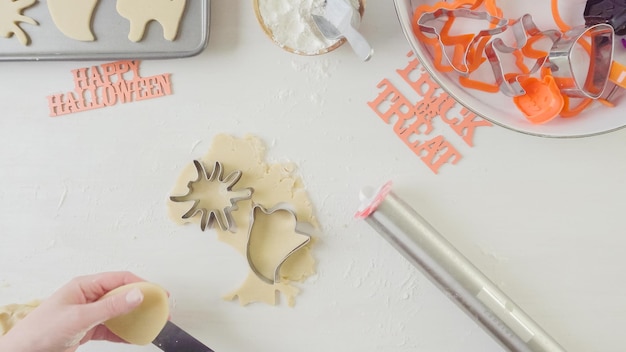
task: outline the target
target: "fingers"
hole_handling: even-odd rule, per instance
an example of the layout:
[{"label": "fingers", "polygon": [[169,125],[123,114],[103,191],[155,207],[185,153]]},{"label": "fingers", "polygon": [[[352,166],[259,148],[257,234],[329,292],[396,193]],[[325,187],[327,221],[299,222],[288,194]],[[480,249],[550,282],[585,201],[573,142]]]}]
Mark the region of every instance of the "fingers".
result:
[{"label": "fingers", "polygon": [[[93,333],[90,337],[89,340],[101,340],[105,341],[123,343],[127,343],[127,342],[110,331],[107,327],[103,325],[99,325],[94,329]],[[85,341],[81,341],[81,343],[87,342]]]},{"label": "fingers", "polygon": [[142,302],[144,297],[143,294],[139,288],[135,288],[128,291],[121,292],[119,293],[92,303],[85,304],[82,308],[84,310],[82,316],[89,320],[86,325],[94,326],[116,317],[130,312],[139,306]]},{"label": "fingers", "polygon": [[120,271],[118,272],[108,272],[85,276],[75,279],[81,290],[87,302],[92,302],[97,300],[108,292],[118,287],[131,283],[145,281],[144,279],[132,273],[125,271]]}]

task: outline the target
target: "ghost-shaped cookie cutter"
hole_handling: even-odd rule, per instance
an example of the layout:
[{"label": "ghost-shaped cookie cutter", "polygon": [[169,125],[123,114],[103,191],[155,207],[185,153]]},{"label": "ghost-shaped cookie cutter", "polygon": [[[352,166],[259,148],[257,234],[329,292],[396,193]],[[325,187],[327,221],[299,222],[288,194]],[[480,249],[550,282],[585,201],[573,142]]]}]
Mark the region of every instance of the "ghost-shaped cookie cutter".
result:
[{"label": "ghost-shaped cookie cutter", "polygon": [[[223,166],[220,162],[216,161],[210,174],[209,175],[200,161],[194,160],[193,163],[197,172],[197,178],[187,183],[188,193],[182,196],[171,196],[170,200],[174,202],[181,202],[194,201],[193,205],[186,213],[182,215],[182,219],[188,219],[199,213],[201,214],[201,220],[200,225],[202,231],[216,223],[221,230],[235,232],[236,227],[231,212],[238,209],[236,203],[242,200],[250,199],[254,191],[251,187],[240,190],[233,191],[233,188],[243,175],[239,169],[232,172],[224,178],[224,170]],[[194,193],[195,184],[201,182],[218,182],[224,186],[219,194],[198,195]],[[227,197],[229,205],[219,209],[198,208],[201,202],[200,196],[219,197]]]},{"label": "ghost-shaped cookie cutter", "polygon": [[[289,204],[281,203],[269,209],[267,209],[260,205],[255,203],[252,207],[250,215],[250,219],[248,233],[248,237],[246,243],[246,256],[250,268],[258,278],[267,283],[272,285],[280,282],[280,270],[285,261],[292,255],[310,242],[313,234],[315,230],[313,225],[307,222],[298,221],[296,213]],[[251,253],[251,248],[252,236],[256,218],[257,212],[261,212],[268,216],[278,212],[286,212],[295,220],[294,233],[302,236],[303,239],[295,246],[282,256],[280,260],[275,267],[271,277],[260,270]]]}]

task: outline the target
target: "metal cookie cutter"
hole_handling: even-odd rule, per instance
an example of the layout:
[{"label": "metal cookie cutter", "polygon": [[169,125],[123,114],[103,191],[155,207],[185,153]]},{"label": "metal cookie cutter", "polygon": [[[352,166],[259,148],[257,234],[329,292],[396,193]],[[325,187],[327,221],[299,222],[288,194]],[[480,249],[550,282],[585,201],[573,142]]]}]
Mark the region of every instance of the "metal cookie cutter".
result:
[{"label": "metal cookie cutter", "polygon": [[[254,190],[253,188],[247,188],[235,191],[231,190],[240,179],[243,173],[239,170],[234,171],[224,178],[224,170],[221,162],[215,162],[213,169],[209,175],[200,161],[194,160],[193,163],[197,172],[197,179],[187,182],[188,194],[181,196],[171,196],[170,200],[174,202],[181,202],[194,201],[192,208],[183,215],[181,219],[188,219],[201,212],[201,221],[200,225],[202,231],[216,223],[221,230],[235,232],[235,226],[231,212],[238,209],[236,203],[242,200],[250,199]],[[206,194],[198,194],[197,190],[206,191],[217,186],[216,193]],[[220,183],[216,185],[213,183]]]},{"label": "metal cookie cutter", "polygon": [[[549,55],[549,61],[551,72],[562,93],[570,97],[589,98],[596,99],[601,96],[608,81],[613,55],[614,28],[607,24],[597,24],[590,27],[578,26],[565,33],[563,37],[553,45]],[[583,49],[587,46],[588,59],[583,60],[575,56],[575,49]],[[585,60],[589,62],[588,67],[579,64]]]},{"label": "metal cookie cutter", "polygon": [[543,36],[549,38],[553,44],[561,38],[561,33],[556,30],[549,30],[541,31],[534,22],[530,14],[526,14],[508,26],[514,37],[515,42],[514,46],[507,46],[501,38],[496,38],[488,42],[485,48],[485,54],[491,66],[495,80],[501,92],[510,97],[520,96],[526,94],[525,90],[520,83],[521,80],[532,75],[541,69],[548,59],[548,55],[538,58],[528,73],[517,74],[510,77],[505,73],[499,53],[503,53],[510,54],[526,46],[530,38],[534,37]]},{"label": "metal cookie cutter", "polygon": [[[431,12],[424,12],[418,19],[417,23],[418,27],[422,32],[434,35],[437,39],[442,52],[443,57],[458,73],[465,74],[470,73],[468,62],[468,58],[473,48],[480,39],[502,33],[507,29],[509,20],[493,16],[487,12],[483,11],[474,11],[467,8],[459,8],[453,9],[439,8]],[[495,25],[495,28],[484,29],[475,34],[468,45],[465,47],[460,63],[457,63],[455,59],[449,57],[445,50],[446,44],[439,30],[434,26],[426,24],[435,20],[445,19],[450,20],[458,17],[473,19],[478,20],[482,20]]]},{"label": "metal cookie cutter", "polygon": [[[251,210],[248,237],[246,245],[246,255],[249,266],[259,279],[267,283],[272,285],[280,281],[280,270],[284,262],[292,255],[311,241],[311,237],[314,232],[314,228],[312,224],[298,221],[296,215],[295,211],[291,209],[289,205],[285,204],[279,204],[273,208],[267,209],[258,204],[254,204]],[[267,259],[253,254],[251,249],[252,243],[256,241],[258,236],[253,236],[255,225],[260,226],[256,223],[258,211],[269,216],[281,212],[285,212],[287,216],[295,222],[295,225],[289,230],[298,235],[293,242],[293,247],[289,249],[286,253],[278,253],[282,255],[277,262],[271,263]],[[255,230],[265,233],[267,229],[260,228]]]}]

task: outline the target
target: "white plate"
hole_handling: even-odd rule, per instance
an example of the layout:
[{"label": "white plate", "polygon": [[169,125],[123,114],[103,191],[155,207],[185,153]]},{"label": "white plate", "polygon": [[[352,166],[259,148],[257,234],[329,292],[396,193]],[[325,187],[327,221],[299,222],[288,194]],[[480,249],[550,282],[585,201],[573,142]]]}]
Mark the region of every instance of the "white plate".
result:
[{"label": "white plate", "polygon": [[[436,4],[435,0],[394,0],[398,17],[407,40],[424,67],[444,90],[461,104],[478,115],[500,126],[531,135],[547,137],[580,137],[596,135],[616,130],[626,126],[626,115],[622,106],[626,103],[625,99],[618,100],[616,108],[609,108],[597,102],[577,116],[570,118],[556,118],[544,124],[533,124],[529,122],[513,103],[512,99],[501,93],[488,93],[463,87],[458,82],[458,75],[450,73],[441,73],[432,65],[432,56],[427,46],[417,40],[411,29],[411,25],[414,9],[418,6],[424,4]],[[541,30],[558,29],[552,18],[549,0],[533,0],[517,1],[510,0],[497,2],[507,18],[518,18],[527,13],[531,14],[534,21]],[[563,20],[572,26],[584,24],[583,13],[586,0],[561,0],[560,13]],[[626,50],[621,46],[620,38],[616,38],[615,59],[622,63],[626,63]]]}]

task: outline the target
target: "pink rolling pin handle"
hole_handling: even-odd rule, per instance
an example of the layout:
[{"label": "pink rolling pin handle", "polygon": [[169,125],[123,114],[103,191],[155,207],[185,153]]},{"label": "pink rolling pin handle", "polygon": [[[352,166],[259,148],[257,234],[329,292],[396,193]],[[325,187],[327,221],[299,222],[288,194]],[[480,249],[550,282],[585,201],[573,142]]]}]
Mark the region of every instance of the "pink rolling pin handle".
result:
[{"label": "pink rolling pin handle", "polygon": [[[392,186],[392,181],[388,181],[382,186],[374,193],[372,189],[363,190],[360,195],[361,200],[362,204],[355,215],[356,219],[365,219],[375,211],[391,190]],[[364,194],[367,192],[373,194]]]}]

